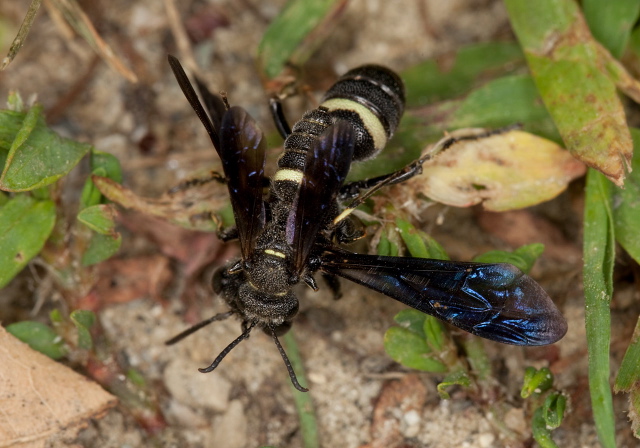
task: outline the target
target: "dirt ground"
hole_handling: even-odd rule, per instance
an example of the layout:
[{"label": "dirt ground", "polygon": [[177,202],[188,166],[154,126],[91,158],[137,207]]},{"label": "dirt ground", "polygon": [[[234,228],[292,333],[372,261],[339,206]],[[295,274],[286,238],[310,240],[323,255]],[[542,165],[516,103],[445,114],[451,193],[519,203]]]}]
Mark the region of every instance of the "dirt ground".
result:
[{"label": "dirt ground", "polygon": [[[569,321],[569,334],[553,348],[526,349],[485,342],[496,374],[495,394],[506,398],[500,416],[488,411],[491,397],[475,397],[455,388],[451,400],[443,401],[436,394],[437,375],[411,372],[393,362],[383,351],[383,334],[403,306],[378,294],[343,282],[344,298],[335,302],[324,286],[318,294],[301,289],[300,312],[293,329],[303,355],[323,447],[531,447],[530,416],[518,394],[524,367],[550,365],[558,385],[571,399],[566,423],[553,434],[560,447],[598,447],[588,394],[580,252],[581,184],[579,180],[557,199],[530,212],[514,212],[510,235],[531,230],[535,236],[541,232],[537,218],[551,224],[554,244],[538,262],[532,274],[547,289]],[[94,447],[253,447],[265,445],[296,448],[303,446],[288,376],[270,337],[258,332],[232,352],[215,372],[205,375],[198,372],[241,332],[239,322],[233,319],[211,325],[176,346],[166,347],[163,342],[196,321],[226,310],[209,288],[212,269],[237,253],[237,248],[222,246],[212,235],[181,231],[140,215],[122,211],[123,248],[101,275],[112,294],[98,316],[117,359],[140,372],[154,391],[167,424],[162,432],[153,436],[141,428],[123,406],[115,407],[99,420],[92,420],[76,439],[55,444]],[[0,101],[4,102],[10,90],[19,90],[25,99],[36,94],[56,132],[116,155],[124,166],[124,184],[142,196],[156,197],[191,175],[220,167],[204,130],[182,95],[166,61],[167,52],[180,56],[168,20],[164,1],[116,1],[81,2],[100,34],[140,77],[133,85],[96,58],[83,40],[66,38],[43,7],[22,51],[6,72],[0,74]],[[328,41],[308,65],[320,79],[365,62],[383,63],[399,71],[432,56],[443,55],[469,43],[508,38],[511,33],[503,3],[497,0],[401,1],[351,0]],[[256,48],[264,31],[286,1],[187,0],[179,3],[178,10],[190,31],[212,32],[211,38],[200,38],[193,49],[209,87],[226,90],[232,103],[244,106],[269,133],[273,128],[255,65]],[[468,259],[486,250],[509,247],[508,242],[489,229],[505,220],[478,209],[444,211],[445,221],[434,225],[435,212],[424,216],[425,226],[454,259]],[[2,324],[25,318],[39,295],[45,297],[39,317],[46,321],[46,311],[60,305],[61,296],[51,287],[45,293],[28,271],[0,293]],[[634,325],[627,312],[636,290],[622,290],[615,302],[613,343],[614,367]],[[26,2],[5,1],[0,4],[0,18],[11,31],[2,37],[3,53],[26,11]],[[639,446],[629,433],[624,399],[615,397],[621,447]],[[88,171],[85,163],[66,180],[76,195]],[[302,101],[294,99],[287,103],[290,118],[301,112]],[[135,289],[136,275],[152,284],[146,289]],[[380,436],[387,427],[389,440]]]}]

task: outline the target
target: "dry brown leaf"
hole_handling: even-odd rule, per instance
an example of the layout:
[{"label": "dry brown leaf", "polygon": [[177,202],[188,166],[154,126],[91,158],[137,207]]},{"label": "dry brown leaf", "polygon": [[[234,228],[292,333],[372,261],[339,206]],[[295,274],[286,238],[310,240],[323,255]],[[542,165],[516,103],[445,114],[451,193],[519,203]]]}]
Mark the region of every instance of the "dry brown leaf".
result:
[{"label": "dry brown leaf", "polygon": [[182,227],[195,230],[210,231],[216,230],[216,226],[211,216],[219,211],[227,202],[228,193],[226,187],[212,188],[210,184],[196,182],[188,188],[180,189],[173,193],[167,193],[159,198],[145,198],[138,196],[132,191],[110,179],[94,175],[92,179],[97,188],[109,199],[124,207],[167,220]]},{"label": "dry brown leaf", "polygon": [[559,194],[565,189],[569,182],[585,173],[585,166],[570,155],[570,153],[549,140],[521,131],[512,131],[483,138],[457,143],[424,165],[422,175],[412,178],[406,183],[411,185],[410,190],[420,191],[426,196],[438,202],[460,207],[466,207],[482,202],[485,209],[495,211],[511,210],[531,206],[551,199]]},{"label": "dry brown leaf", "polygon": [[116,398],[91,381],[70,369],[33,350],[0,327],[0,407],[0,447],[44,447],[50,439],[71,438],[92,418],[100,418],[108,409],[116,404]]}]

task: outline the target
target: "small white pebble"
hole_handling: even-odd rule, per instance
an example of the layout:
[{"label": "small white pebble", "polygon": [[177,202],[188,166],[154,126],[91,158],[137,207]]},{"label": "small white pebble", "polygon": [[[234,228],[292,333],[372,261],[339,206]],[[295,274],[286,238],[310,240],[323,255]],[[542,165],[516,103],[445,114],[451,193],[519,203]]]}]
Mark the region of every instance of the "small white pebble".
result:
[{"label": "small white pebble", "polygon": [[491,433],[483,433],[485,434],[481,434],[478,438],[478,443],[480,447],[484,448],[488,448],[494,446],[495,436]]}]

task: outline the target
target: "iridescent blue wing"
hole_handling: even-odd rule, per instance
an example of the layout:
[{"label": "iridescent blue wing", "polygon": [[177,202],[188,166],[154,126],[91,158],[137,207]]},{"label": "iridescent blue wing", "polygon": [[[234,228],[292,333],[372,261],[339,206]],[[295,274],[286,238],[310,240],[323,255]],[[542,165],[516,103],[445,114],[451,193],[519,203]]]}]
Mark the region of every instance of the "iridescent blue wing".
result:
[{"label": "iridescent blue wing", "polygon": [[490,264],[443,261],[430,259],[363,255],[332,249],[323,254],[320,270],[326,273],[340,276],[384,294],[420,311],[436,317],[472,334],[501,343],[530,346],[551,344],[562,338],[567,330],[567,323],[547,294],[538,283],[510,264]]}]

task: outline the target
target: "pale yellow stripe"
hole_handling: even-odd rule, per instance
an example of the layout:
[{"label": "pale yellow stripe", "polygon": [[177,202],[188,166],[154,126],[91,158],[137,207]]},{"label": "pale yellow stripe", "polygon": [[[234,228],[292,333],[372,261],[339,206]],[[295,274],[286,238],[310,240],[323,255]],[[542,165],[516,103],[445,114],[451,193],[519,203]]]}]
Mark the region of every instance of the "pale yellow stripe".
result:
[{"label": "pale yellow stripe", "polygon": [[336,110],[347,110],[356,112],[361,118],[365,127],[373,138],[375,149],[380,150],[386,145],[387,139],[384,128],[377,116],[366,107],[354,101],[347,99],[336,98],[325,101],[322,105],[331,111]]},{"label": "pale yellow stripe", "polygon": [[265,249],[264,252],[266,254],[275,256],[283,259],[286,258],[285,254],[284,254],[281,252],[270,249]]},{"label": "pale yellow stripe", "polygon": [[300,184],[303,178],[303,174],[300,170],[286,169],[285,168],[277,170],[273,178],[273,181],[289,181],[294,182]]}]

